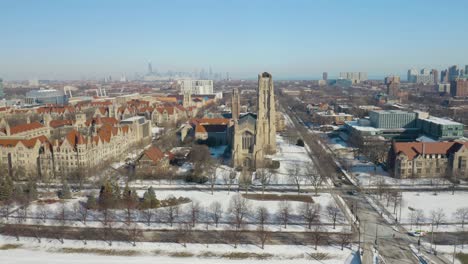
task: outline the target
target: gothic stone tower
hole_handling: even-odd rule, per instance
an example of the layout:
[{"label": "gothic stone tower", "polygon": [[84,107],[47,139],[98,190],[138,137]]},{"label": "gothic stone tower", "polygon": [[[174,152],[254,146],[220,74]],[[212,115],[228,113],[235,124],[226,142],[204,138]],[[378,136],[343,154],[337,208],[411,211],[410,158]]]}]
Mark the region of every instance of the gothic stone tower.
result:
[{"label": "gothic stone tower", "polygon": [[233,109],[234,128],[232,148],[233,165],[236,167],[242,167],[250,169],[254,169],[265,165],[265,155],[276,153],[276,115],[273,83],[271,74],[264,72],[258,76],[258,109],[257,114],[248,114],[238,117],[235,100],[238,100],[238,93],[233,91]]},{"label": "gothic stone tower", "polygon": [[262,147],[266,154],[272,154],[276,153],[276,114],[274,94],[274,87],[272,77],[270,73],[265,72],[258,75],[258,97],[257,126],[257,130],[256,137],[259,147]]},{"label": "gothic stone tower", "polygon": [[232,118],[235,122],[236,121],[239,119],[240,113],[240,101],[239,92],[237,88],[234,88],[232,92],[231,110],[232,114]]},{"label": "gothic stone tower", "polygon": [[191,95],[191,91],[184,91],[183,96],[183,107],[186,108],[190,107],[192,103]]}]

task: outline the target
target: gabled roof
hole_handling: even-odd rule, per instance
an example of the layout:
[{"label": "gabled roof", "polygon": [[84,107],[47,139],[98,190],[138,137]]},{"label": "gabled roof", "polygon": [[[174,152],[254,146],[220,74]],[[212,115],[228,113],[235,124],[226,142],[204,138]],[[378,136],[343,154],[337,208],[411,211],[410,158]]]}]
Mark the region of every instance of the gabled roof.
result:
[{"label": "gabled roof", "polygon": [[49,124],[49,126],[53,128],[57,128],[65,126],[69,126],[73,125],[73,120],[51,120]]},{"label": "gabled roof", "polygon": [[393,150],[395,154],[402,153],[407,156],[409,160],[412,160],[419,155],[430,154],[439,154],[446,155],[454,152],[459,150],[463,146],[468,146],[468,142],[461,143],[457,142],[395,142],[393,145]]},{"label": "gabled roof", "polygon": [[230,123],[230,121],[229,119],[221,118],[193,118],[189,120],[189,123],[193,125],[200,125],[198,124],[205,125],[225,125]]},{"label": "gabled roof", "polygon": [[0,139],[0,146],[3,147],[14,147],[19,143],[21,142],[25,147],[29,148],[33,148],[39,140],[40,143],[48,142],[47,137],[46,137],[42,135],[42,136],[37,137],[25,140],[23,139]]},{"label": "gabled roof", "polygon": [[44,128],[44,127],[41,123],[37,122],[33,122],[31,123],[23,124],[15,126],[10,128],[10,134],[12,135],[28,131],[38,129]]},{"label": "gabled roof", "polygon": [[76,130],[75,129],[71,129],[73,130],[69,131],[65,138],[72,147],[73,145],[73,147],[77,145],[84,144],[86,143],[86,140],[84,136]]},{"label": "gabled roof", "polygon": [[212,125],[196,125],[195,132],[198,133],[217,133],[226,132],[227,126],[225,125],[214,124]]},{"label": "gabled roof", "polygon": [[157,163],[162,159],[163,159],[165,155],[164,154],[160,149],[154,146],[152,146],[144,151],[143,156],[145,156],[147,157],[155,163]]}]

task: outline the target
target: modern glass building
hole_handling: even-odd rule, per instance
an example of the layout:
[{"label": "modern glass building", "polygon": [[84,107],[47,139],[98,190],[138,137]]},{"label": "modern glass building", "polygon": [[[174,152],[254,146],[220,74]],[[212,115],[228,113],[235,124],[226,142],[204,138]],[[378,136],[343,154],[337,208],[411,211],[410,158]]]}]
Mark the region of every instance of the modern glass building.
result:
[{"label": "modern glass building", "polygon": [[39,90],[34,90],[26,93],[26,96],[25,103],[34,105],[35,104],[51,104],[64,105],[68,104],[68,99],[66,95],[65,95],[63,91],[52,89],[41,89]]},{"label": "modern glass building", "polygon": [[380,110],[378,111],[371,111],[369,114],[371,125],[376,128],[392,129],[399,128],[417,128],[416,120],[418,116],[414,113],[398,110]]},{"label": "modern glass building", "polygon": [[460,123],[453,121],[441,118],[433,117],[429,117],[424,119],[418,119],[418,126],[421,130],[421,132],[433,138],[438,139],[451,139],[456,138],[463,137],[464,129],[464,125]]}]

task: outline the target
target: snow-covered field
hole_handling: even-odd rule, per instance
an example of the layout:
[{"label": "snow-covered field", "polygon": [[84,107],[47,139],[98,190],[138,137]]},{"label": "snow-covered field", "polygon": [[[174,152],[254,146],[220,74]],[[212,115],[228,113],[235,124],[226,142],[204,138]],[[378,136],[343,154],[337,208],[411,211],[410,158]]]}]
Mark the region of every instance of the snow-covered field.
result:
[{"label": "snow-covered field", "polygon": [[[403,200],[401,210],[401,221],[407,229],[419,229],[427,231],[431,231],[431,216],[433,211],[442,210],[444,216],[443,217],[442,224],[433,230],[440,232],[445,232],[468,231],[468,224],[462,229],[460,220],[456,218],[455,213],[459,208],[467,208],[468,192],[456,191],[453,196],[451,192],[436,192],[436,196],[434,192],[402,192]],[[392,202],[387,205],[386,199],[384,198],[380,200],[380,204],[386,207],[387,211],[391,214],[391,220],[395,219],[396,215],[400,218],[400,207],[398,204],[394,214],[394,206]],[[423,223],[416,227],[415,224],[414,213],[413,214],[413,221],[411,216],[416,210],[422,210],[423,214],[422,220],[418,222]],[[378,198],[375,196],[374,200]]]},{"label": "snow-covered field", "polygon": [[[187,244],[185,248],[182,244],[170,243],[137,243],[135,247],[125,242],[114,242],[111,247],[106,243],[99,241],[87,241],[86,246],[82,241],[72,240],[65,240],[63,244],[56,240],[43,240],[41,244],[30,238],[21,238],[18,242],[14,237],[0,236],[0,263],[5,264],[47,263],[47,264],[60,263],[164,263],[172,264],[193,263],[213,264],[218,263],[247,263],[251,264],[264,263],[324,263],[328,264],[345,263],[353,251],[346,247],[343,251],[337,246],[319,246],[316,251],[312,246],[288,245],[267,245],[262,249],[256,245],[239,245],[236,249],[232,245],[218,244]],[[1,248],[15,245],[19,248],[6,250]],[[318,260],[314,260],[319,254],[325,258]],[[248,255],[238,259],[231,256]]]},{"label": "snow-covered field", "polygon": [[[294,183],[289,175],[289,169],[291,168],[300,167],[300,174],[305,175],[307,166],[313,166],[312,160],[310,158],[305,147],[295,146],[297,145],[290,144],[281,136],[277,135],[277,153],[271,156],[272,160],[280,161],[280,168],[278,169],[274,180],[276,184],[294,184]],[[308,184],[304,177],[301,181],[304,184]]]},{"label": "snow-covered field", "polygon": [[[198,191],[190,190],[156,190],[156,197],[161,200],[173,197],[185,197],[190,199],[194,203],[199,202],[201,209],[199,220],[200,224],[197,224],[193,229],[206,230],[206,222],[210,223],[209,229],[226,229],[229,225],[229,216],[228,211],[232,197],[239,195],[235,190],[230,192],[224,191],[215,191],[212,195],[209,190]],[[247,224],[244,229],[255,230],[257,221],[255,214],[257,208],[262,206],[268,208],[270,215],[267,227],[272,231],[279,231],[300,232],[307,231],[304,221],[300,215],[299,207],[304,202],[294,201],[289,201],[290,213],[289,224],[285,230],[280,221],[278,210],[280,201],[266,201],[247,199],[249,207],[249,212],[246,218]],[[320,193],[319,196],[312,196],[314,203],[321,205],[320,220],[324,232],[339,232],[341,231],[350,232],[350,227],[342,211],[340,211],[336,229],[332,228],[333,221],[329,216],[326,209],[327,205],[335,201],[329,193]],[[62,207],[61,203],[57,203],[40,205],[33,203],[29,206],[26,223],[31,224],[58,225],[57,221],[52,219],[59,215]],[[135,210],[133,218],[139,222],[139,226],[146,229],[175,229],[179,227],[176,224],[171,227],[167,220],[165,208],[159,208],[154,210],[153,222],[148,227],[146,223],[146,218]],[[64,201],[67,212],[67,226],[84,226],[78,219],[77,214],[80,202],[85,202],[86,198],[82,197]],[[220,202],[223,211],[223,215],[220,221],[221,224],[216,228],[212,222],[211,215],[209,208],[213,202]],[[179,205],[178,216],[175,222],[186,221],[190,219],[190,211],[191,203]],[[92,226],[99,227],[102,217],[99,211],[94,210],[89,212],[88,220],[86,226]],[[115,220],[125,222],[126,212],[123,210],[115,210]],[[11,214],[10,222],[15,223],[22,212],[18,210]],[[42,214],[45,210],[48,219],[42,220]],[[142,197],[144,191],[138,191],[139,196]],[[276,193],[283,195],[289,193]]]}]

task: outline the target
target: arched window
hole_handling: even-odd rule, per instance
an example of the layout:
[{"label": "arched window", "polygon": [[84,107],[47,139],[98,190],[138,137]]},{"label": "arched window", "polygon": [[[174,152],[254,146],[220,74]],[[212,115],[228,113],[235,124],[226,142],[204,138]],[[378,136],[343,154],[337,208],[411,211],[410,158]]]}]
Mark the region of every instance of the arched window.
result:
[{"label": "arched window", "polygon": [[252,133],[248,132],[244,132],[242,135],[242,149],[251,149],[251,148],[254,144],[254,135]]}]

